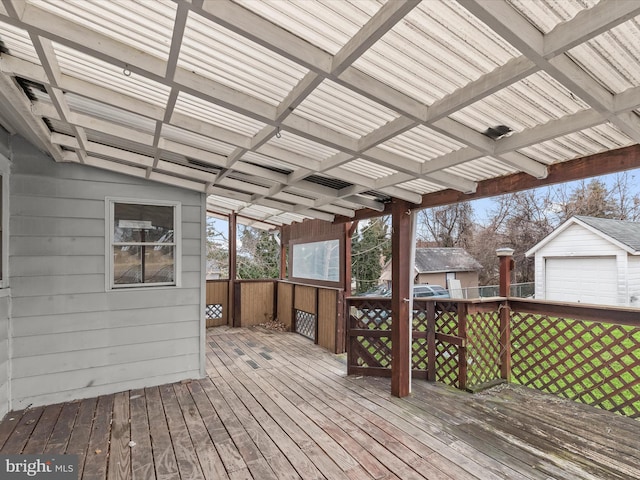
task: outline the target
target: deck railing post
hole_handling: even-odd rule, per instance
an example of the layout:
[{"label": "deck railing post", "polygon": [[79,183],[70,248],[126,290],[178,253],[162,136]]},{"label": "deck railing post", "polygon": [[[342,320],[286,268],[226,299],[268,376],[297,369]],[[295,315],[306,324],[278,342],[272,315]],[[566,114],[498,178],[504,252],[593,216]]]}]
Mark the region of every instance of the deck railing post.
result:
[{"label": "deck railing post", "polygon": [[458,336],[463,339],[459,348],[459,353],[458,357],[459,361],[459,374],[458,372],[459,387],[461,390],[465,390],[467,385],[467,372],[468,368],[467,347],[467,321],[468,309],[466,303],[458,303],[457,307],[458,327]]},{"label": "deck railing post", "polygon": [[[502,300],[499,307],[500,325],[500,365],[501,377],[509,382],[511,378],[511,332],[510,330],[511,316],[508,299]],[[510,248],[499,248],[495,251],[500,261],[499,271],[500,273],[499,288],[499,293],[501,297],[510,297],[511,273],[514,266],[513,258],[512,258],[514,250]]]}]

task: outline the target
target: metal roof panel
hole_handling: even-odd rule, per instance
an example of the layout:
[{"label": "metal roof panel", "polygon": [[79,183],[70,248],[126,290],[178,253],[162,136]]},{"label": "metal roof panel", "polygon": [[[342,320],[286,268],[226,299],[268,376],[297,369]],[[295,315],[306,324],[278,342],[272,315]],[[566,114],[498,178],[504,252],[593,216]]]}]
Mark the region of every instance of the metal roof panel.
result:
[{"label": "metal roof panel", "polygon": [[299,37],[320,48],[332,54],[336,54],[349,40],[371,18],[384,2],[377,0],[323,0],[311,2],[307,0],[294,0],[286,2],[257,2],[253,0],[234,0],[239,4],[282,27]]},{"label": "metal roof panel", "polygon": [[[187,23],[177,66],[222,83],[232,88],[260,99],[273,105],[277,105],[302,78],[307,70],[285,58],[199,15],[190,12]],[[210,52],[217,52],[213,56]]]},{"label": "metal roof panel", "polygon": [[365,135],[398,117],[397,113],[350,90],[330,80],[324,80],[296,109],[296,114],[354,138],[358,138]]},{"label": "metal roof panel", "polygon": [[456,2],[450,1],[438,2],[426,1],[421,3],[369,50],[353,63],[354,67],[428,105],[496,68],[519,55],[518,51],[507,43]]},{"label": "metal roof panel", "polygon": [[4,22],[0,22],[0,52],[2,52],[2,47],[12,55],[16,57],[30,62],[36,64],[40,64],[39,58],[27,31]]},{"label": "metal roof panel", "polygon": [[606,32],[583,44],[577,46],[569,51],[568,55],[589,74],[612,93],[620,93],[632,87],[640,86],[640,17],[636,17],[611,30]]},{"label": "metal roof panel", "polygon": [[26,0],[40,8],[130,46],[135,49],[149,53],[159,58],[166,60],[170,50],[173,27],[176,14],[177,5],[173,2],[166,0],[156,0],[152,2],[143,0],[36,0]]}]

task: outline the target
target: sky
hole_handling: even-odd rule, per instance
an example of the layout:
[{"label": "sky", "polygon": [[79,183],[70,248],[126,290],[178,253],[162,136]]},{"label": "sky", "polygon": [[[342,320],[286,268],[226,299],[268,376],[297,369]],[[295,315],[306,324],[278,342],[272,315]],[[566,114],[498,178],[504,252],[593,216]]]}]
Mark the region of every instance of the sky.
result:
[{"label": "sky", "polygon": [[[485,223],[495,206],[495,197],[471,201],[474,212],[475,220],[481,223]],[[640,193],[640,169],[628,170],[629,183],[633,193]],[[228,230],[228,224],[225,220],[214,219],[210,217],[208,221],[219,231],[223,232],[226,238]],[[617,173],[598,177],[592,177],[602,180],[609,188],[615,181]],[[570,191],[580,184],[582,180],[571,182],[566,184],[569,191]],[[583,180],[587,183],[592,180],[590,178]],[[550,188],[545,186],[539,189],[543,190]]]}]

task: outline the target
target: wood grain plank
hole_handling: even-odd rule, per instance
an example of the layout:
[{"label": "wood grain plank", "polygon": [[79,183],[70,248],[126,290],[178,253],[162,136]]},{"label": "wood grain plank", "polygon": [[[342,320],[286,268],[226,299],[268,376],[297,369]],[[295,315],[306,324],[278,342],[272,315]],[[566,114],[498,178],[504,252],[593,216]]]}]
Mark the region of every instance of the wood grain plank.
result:
[{"label": "wood grain plank", "polygon": [[176,384],[174,388],[178,402],[181,407],[186,426],[188,430],[194,446],[199,463],[205,478],[226,479],[228,478],[224,465],[208,433],[203,420],[187,387],[182,384]]},{"label": "wood grain plank", "polygon": [[204,479],[193,444],[188,431],[179,405],[175,395],[174,385],[161,385],[159,389],[162,400],[174,450],[181,478],[185,478],[197,480]]},{"label": "wood grain plank", "polygon": [[62,403],[45,407],[45,408],[23,451],[23,454],[42,454],[55,426],[62,409]]},{"label": "wood grain plank", "polygon": [[82,476],[83,480],[104,480],[107,474],[109,450],[109,441],[114,402],[114,395],[106,395],[98,397],[96,409],[90,436],[84,470]]},{"label": "wood grain plank", "polygon": [[89,398],[81,401],[71,435],[68,444],[66,453],[78,455],[78,475],[81,479],[86,461],[87,453],[93,420],[97,403],[97,398]]},{"label": "wood grain plank", "polygon": [[131,448],[131,466],[132,478],[136,480],[147,480],[155,477],[154,462],[149,425],[145,392],[143,389],[130,391],[129,399],[131,423],[131,440],[135,442],[135,446]]},{"label": "wood grain plank", "polygon": [[28,441],[31,434],[34,430],[44,410],[43,406],[35,408],[26,410],[24,414],[20,419],[8,438],[0,452],[0,453],[11,454],[21,454]]},{"label": "wood grain plank", "polygon": [[216,412],[208,398],[201,384],[203,382],[210,382],[209,378],[189,383],[188,388],[197,407],[205,427],[230,477],[237,471],[247,470],[246,463],[228,433],[225,426]]},{"label": "wood grain plank", "polygon": [[22,417],[28,410],[21,410],[23,411],[9,412],[0,423],[0,453],[4,445],[11,435],[20,421]]},{"label": "wood grain plank", "polygon": [[170,434],[160,394],[158,387],[154,387],[145,389],[148,418],[150,434],[152,440],[152,448],[156,477],[159,480],[171,480],[179,478],[179,472]]},{"label": "wood grain plank", "polygon": [[71,402],[63,405],[62,410],[57,420],[56,424],[46,445],[44,453],[57,453],[62,454],[66,451],[73,429],[80,406],[80,402]]},{"label": "wood grain plank", "polygon": [[230,406],[227,399],[221,393],[217,386],[210,382],[202,382],[200,383],[219,416],[241,455],[251,473],[255,478],[266,479],[274,479],[278,478],[276,474],[269,465],[260,449],[235,415],[235,409]]},{"label": "wood grain plank", "polygon": [[[253,418],[248,420],[249,425],[254,428],[258,426],[262,428],[286,458],[279,455],[275,457],[269,455],[270,462],[274,463],[279,460],[282,462],[287,461],[285,468],[290,463],[301,478],[317,479],[324,477],[301,448],[298,443],[293,441],[286,432],[274,419],[274,413],[272,409],[267,410],[254,397],[248,388],[252,382],[250,377],[242,376],[243,381],[238,381],[239,374],[223,370],[221,377],[242,403]],[[290,476],[292,471],[279,468],[278,473],[284,477],[287,472]],[[251,352],[251,348],[247,345],[246,350]]]},{"label": "wood grain plank", "polygon": [[131,466],[131,448],[129,444],[131,438],[130,425],[130,416],[129,395],[128,391],[115,394],[113,405],[113,411],[109,449],[109,458],[107,479],[114,480],[131,479],[132,475]]}]

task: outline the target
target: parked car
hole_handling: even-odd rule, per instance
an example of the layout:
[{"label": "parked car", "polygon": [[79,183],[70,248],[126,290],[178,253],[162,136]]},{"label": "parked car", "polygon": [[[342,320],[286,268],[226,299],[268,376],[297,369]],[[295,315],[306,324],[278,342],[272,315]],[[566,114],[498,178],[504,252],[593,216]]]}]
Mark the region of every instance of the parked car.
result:
[{"label": "parked car", "polygon": [[387,287],[384,285],[379,285],[359,295],[360,296],[372,296],[387,297],[391,297],[391,289]]},{"label": "parked car", "polygon": [[439,285],[432,285],[429,284],[425,285],[414,285],[414,298],[434,297],[439,298],[450,298],[449,292],[443,287]]},{"label": "parked car", "polygon": [[[414,298],[436,297],[437,298],[450,298],[449,292],[443,287],[439,285],[423,284],[414,285]],[[391,289],[385,286],[377,286],[358,296],[368,296],[391,297],[392,292]]]}]

